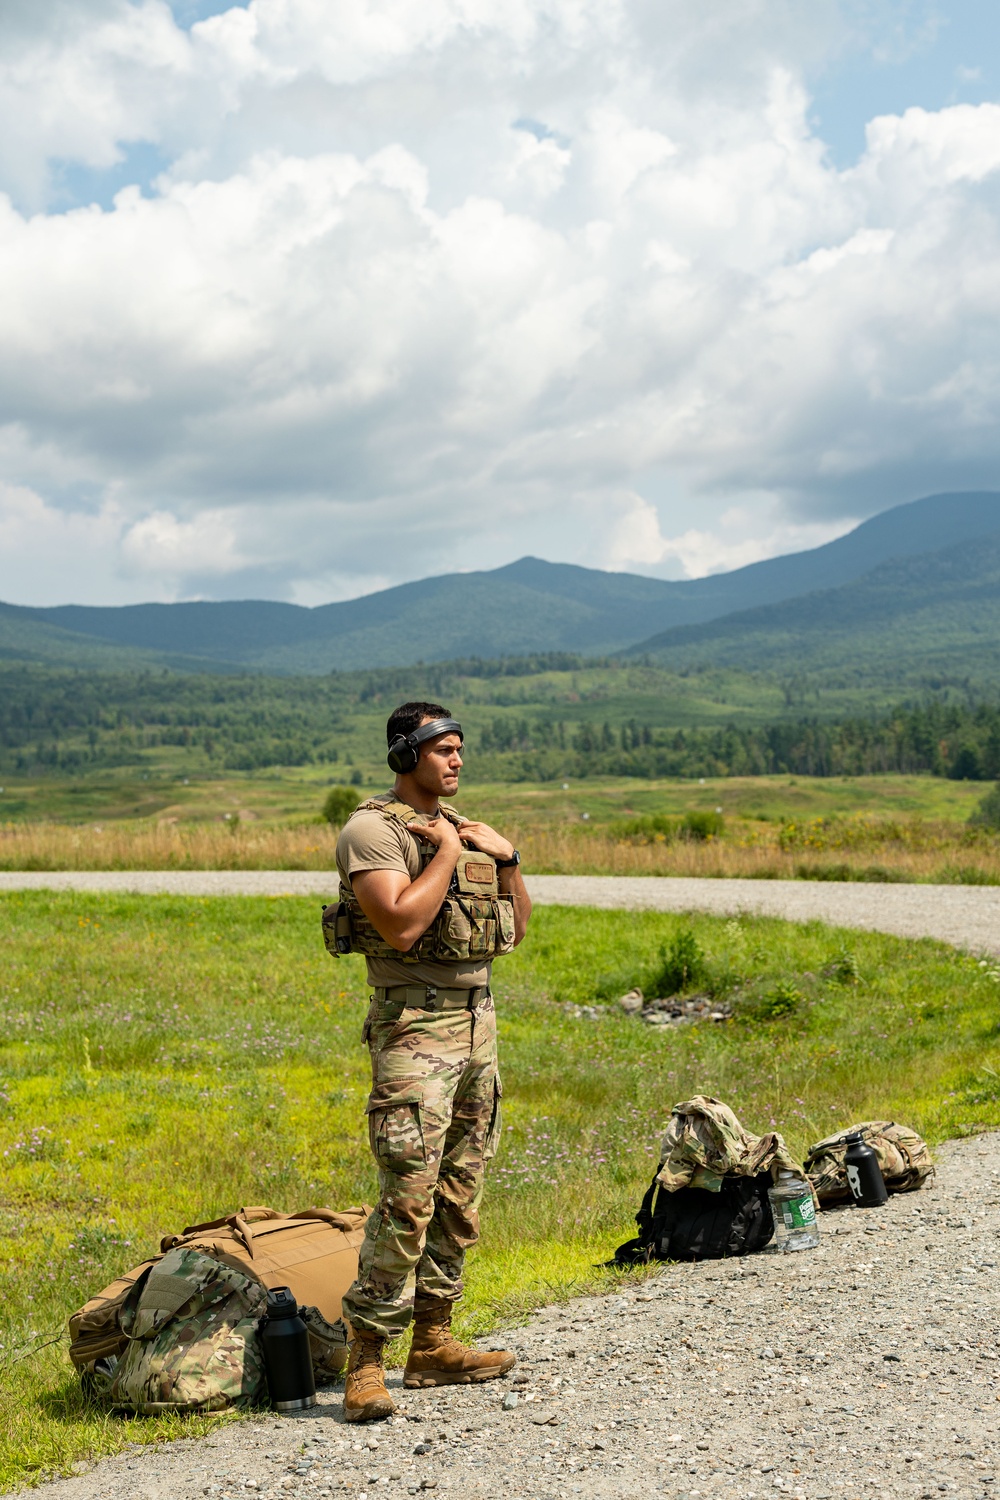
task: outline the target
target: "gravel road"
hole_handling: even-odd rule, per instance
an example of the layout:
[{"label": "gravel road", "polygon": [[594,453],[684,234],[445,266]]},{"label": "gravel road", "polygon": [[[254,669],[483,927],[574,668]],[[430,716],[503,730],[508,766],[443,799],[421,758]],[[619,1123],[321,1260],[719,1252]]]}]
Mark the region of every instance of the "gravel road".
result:
[{"label": "gravel road", "polygon": [[[533,900],[540,904],[562,904],[638,910],[678,911],[695,910],[726,914],[748,911],[799,921],[816,920],[910,937],[929,936],[966,948],[1000,955],[1000,888],[982,887],[647,877],[529,876],[526,883]],[[307,895],[330,899],[336,887],[336,876],[320,872],[245,871],[163,872],[112,872],[0,873],[0,891],[39,889],[185,894],[192,896],[233,895]]]},{"label": "gravel road", "polygon": [[822,1214],[820,1248],[785,1256],[764,1253],[725,1263],[669,1266],[640,1289],[545,1309],[523,1326],[485,1344],[515,1347],[520,1363],[508,1379],[480,1387],[403,1393],[399,1371],[389,1377],[404,1405],[399,1417],[363,1429],[342,1424],[337,1393],[324,1394],[313,1413],[290,1419],[263,1414],[202,1441],[181,1440],[155,1449],[136,1449],[32,1493],[61,1500],[244,1500],[250,1495],[286,1500],[345,1495],[355,1500],[437,1493],[474,1500],[661,1495],[672,1500],[757,1500],[780,1494],[812,1500],[879,1500],[993,1496],[1000,1462],[997,1295],[1000,1222],[1000,1133],[949,1143],[938,1152],[938,1176],[922,1192],[896,1197],[882,1210],[841,1209]]}]

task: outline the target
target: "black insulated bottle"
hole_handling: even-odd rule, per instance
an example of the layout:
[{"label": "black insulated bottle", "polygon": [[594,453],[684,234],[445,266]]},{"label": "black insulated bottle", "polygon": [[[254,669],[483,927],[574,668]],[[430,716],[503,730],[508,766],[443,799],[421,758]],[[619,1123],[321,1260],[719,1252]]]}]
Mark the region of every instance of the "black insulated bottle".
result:
[{"label": "black insulated bottle", "polygon": [[316,1389],[307,1328],[299,1314],[296,1301],[288,1286],[269,1289],[267,1296],[267,1311],[258,1328],[271,1402],[275,1410],[287,1412],[305,1409],[316,1404]]},{"label": "black insulated bottle", "polygon": [[856,1205],[860,1207],[874,1207],[883,1205],[889,1199],[876,1152],[865,1143],[862,1132],[855,1132],[846,1136],[847,1144],[844,1160],[848,1183]]}]

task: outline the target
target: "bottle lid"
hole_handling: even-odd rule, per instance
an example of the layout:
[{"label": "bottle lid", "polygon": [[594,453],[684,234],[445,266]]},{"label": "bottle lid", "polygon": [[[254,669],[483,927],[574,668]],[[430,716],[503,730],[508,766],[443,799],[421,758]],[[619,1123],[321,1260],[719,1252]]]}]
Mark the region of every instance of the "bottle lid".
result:
[{"label": "bottle lid", "polygon": [[269,1289],[267,1295],[267,1317],[272,1320],[295,1318],[298,1314],[298,1308],[296,1300],[290,1288],[286,1286]]}]

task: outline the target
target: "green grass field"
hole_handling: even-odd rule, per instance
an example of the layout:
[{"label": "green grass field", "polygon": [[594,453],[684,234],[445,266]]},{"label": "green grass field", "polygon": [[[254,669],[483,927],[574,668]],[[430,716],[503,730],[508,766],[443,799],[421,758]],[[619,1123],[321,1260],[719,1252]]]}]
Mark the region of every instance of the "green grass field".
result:
[{"label": "green grass field", "polygon": [[[84,1405],[64,1348],[66,1316],[119,1270],[141,1260],[163,1233],[246,1204],[344,1206],[373,1198],[374,1176],[362,1124],[368,1061],[359,1039],[366,991],[359,959],[331,962],[321,947],[316,903],[301,900],[122,898],[26,893],[4,897],[0,949],[3,1019],[0,1109],[2,1280],[0,1484],[9,1488],[67,1469],[75,1459],[209,1425],[161,1418],[125,1420]],[[998,972],[941,945],[764,921],[549,909],[538,910],[524,949],[497,967],[506,1128],[484,1206],[484,1242],[471,1261],[462,1326],[476,1333],[538,1304],[609,1280],[593,1267],[632,1233],[632,1214],[655,1163],[657,1141],[673,1103],[699,1091],[724,1097],[752,1129],[782,1128],[795,1150],[853,1119],[880,1112],[912,1123],[932,1140],[1000,1125]],[[562,1004],[611,999],[636,982],[653,989],[663,946],[687,924],[705,953],[703,985],[737,1000],[734,1021],[662,1032],[609,1010],[599,1021],[573,1020]]]},{"label": "green grass field", "polygon": [[[939,818],[963,823],[989,787],[977,782],[901,774],[829,778],[779,776],[725,777],[685,780],[596,777],[568,782],[492,782],[477,780],[474,769],[465,772],[457,804],[470,815],[498,822],[526,822],[549,826],[586,819],[600,825],[634,812],[672,815],[721,806],[727,816],[775,822],[863,813],[869,816]],[[330,784],[329,767],[302,767],[186,777],[152,773],[145,777],[122,771],[97,771],[72,779],[28,778],[0,787],[0,826],[42,820],[67,824],[172,819],[184,824],[232,819],[286,825],[316,820]],[[357,793],[359,798],[389,786],[391,773],[376,772]]]}]

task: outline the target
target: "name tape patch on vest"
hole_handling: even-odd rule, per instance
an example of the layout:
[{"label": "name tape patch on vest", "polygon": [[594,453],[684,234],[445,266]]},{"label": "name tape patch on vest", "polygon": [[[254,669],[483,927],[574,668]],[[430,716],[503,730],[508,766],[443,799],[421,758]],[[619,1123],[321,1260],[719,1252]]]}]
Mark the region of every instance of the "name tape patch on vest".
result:
[{"label": "name tape patch on vest", "polygon": [[474,883],[492,884],[494,877],[494,869],[491,864],[467,862],[465,866],[465,875],[467,880]]}]

